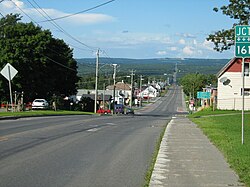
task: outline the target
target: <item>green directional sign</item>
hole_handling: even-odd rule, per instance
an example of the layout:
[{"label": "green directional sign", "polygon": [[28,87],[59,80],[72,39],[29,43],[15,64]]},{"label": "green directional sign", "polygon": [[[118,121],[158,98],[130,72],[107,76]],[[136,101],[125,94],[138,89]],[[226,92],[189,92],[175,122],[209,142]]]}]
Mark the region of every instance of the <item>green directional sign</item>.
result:
[{"label": "green directional sign", "polygon": [[250,26],[248,25],[238,25],[240,26],[235,26],[235,57],[242,58],[250,57]]},{"label": "green directional sign", "polygon": [[210,99],[211,97],[211,93],[209,92],[197,92],[197,98],[202,99]]}]

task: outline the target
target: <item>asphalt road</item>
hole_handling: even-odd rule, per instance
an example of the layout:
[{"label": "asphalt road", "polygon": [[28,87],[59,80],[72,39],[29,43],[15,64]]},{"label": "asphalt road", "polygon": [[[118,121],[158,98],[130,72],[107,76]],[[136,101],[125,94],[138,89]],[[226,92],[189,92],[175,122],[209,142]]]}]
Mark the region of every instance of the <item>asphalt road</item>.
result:
[{"label": "asphalt road", "polygon": [[168,91],[167,95],[161,98],[153,104],[137,111],[135,116],[64,116],[24,118],[13,120],[0,120],[0,187],[59,187],[66,186],[71,187],[96,186],[113,187],[121,186],[138,187],[143,185],[144,181],[144,177],[152,158],[155,147],[160,134],[173,115],[175,115],[180,108],[182,101],[181,91],[179,87],[174,87]]}]

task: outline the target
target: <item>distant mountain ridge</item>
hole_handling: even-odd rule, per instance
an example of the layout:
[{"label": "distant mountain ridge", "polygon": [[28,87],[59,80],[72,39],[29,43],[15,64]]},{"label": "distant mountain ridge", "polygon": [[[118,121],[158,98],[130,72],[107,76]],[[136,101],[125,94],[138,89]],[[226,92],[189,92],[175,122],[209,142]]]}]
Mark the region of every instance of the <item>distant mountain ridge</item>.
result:
[{"label": "distant mountain ridge", "polygon": [[[187,58],[182,59],[180,58],[163,58],[141,59],[119,58],[100,58],[98,62],[102,65],[107,64],[119,64],[119,72],[127,72],[132,69],[136,70],[136,74],[149,75],[160,75],[165,73],[169,74],[173,72],[177,63],[179,74],[183,75],[189,73],[215,74],[230,60],[228,59],[209,59]],[[96,58],[82,58],[80,59],[76,59],[79,68],[78,69],[79,74],[83,73],[91,73],[95,72],[95,68]],[[112,69],[112,67],[110,66],[106,68]]]}]

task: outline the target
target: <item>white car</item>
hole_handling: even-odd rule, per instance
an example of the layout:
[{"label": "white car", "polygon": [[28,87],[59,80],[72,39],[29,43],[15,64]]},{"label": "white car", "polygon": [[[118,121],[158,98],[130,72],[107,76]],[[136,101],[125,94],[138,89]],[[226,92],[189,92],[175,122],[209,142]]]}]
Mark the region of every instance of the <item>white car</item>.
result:
[{"label": "white car", "polygon": [[48,102],[44,99],[35,99],[32,103],[32,109],[48,109],[49,107],[49,106]]}]

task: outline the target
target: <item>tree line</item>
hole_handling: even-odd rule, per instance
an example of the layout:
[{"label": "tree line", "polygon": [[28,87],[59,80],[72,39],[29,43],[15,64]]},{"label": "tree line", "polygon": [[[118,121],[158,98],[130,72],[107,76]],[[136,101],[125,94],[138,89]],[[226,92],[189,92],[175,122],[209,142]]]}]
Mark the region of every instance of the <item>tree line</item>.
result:
[{"label": "tree line", "polygon": [[190,73],[192,74],[187,74],[180,79],[180,83],[183,87],[183,90],[185,94],[186,95],[193,98],[197,98],[197,93],[198,91],[202,91],[202,88],[204,88],[207,86],[211,86],[209,85],[216,87],[217,85],[217,79],[216,75],[208,74],[208,75],[197,73]]},{"label": "tree line", "polygon": [[[71,95],[76,93],[76,84],[79,79],[77,75],[77,63],[74,59],[72,49],[62,40],[54,38],[49,30],[45,30],[31,22],[29,23],[25,23],[21,22],[21,16],[18,14],[10,14],[0,19],[0,69],[2,69],[8,62],[19,71],[12,81],[12,91],[24,92],[24,102],[31,101],[36,98],[41,98],[50,99],[54,96],[62,95],[66,96]],[[9,95],[8,81],[2,76],[0,76],[0,101],[8,101]]]}]

